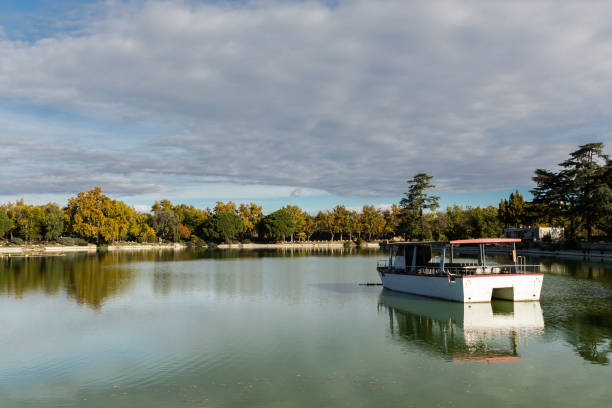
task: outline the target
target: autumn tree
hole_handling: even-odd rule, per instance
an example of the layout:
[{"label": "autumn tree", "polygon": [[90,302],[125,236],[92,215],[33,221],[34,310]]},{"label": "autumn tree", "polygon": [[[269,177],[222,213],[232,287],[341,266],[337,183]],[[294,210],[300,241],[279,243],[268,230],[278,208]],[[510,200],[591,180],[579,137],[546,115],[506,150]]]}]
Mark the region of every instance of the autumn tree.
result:
[{"label": "autumn tree", "polygon": [[238,211],[234,202],[230,201],[226,203],[225,203],[221,201],[217,201],[214,211],[215,214],[223,212],[233,213],[234,214],[238,214]]},{"label": "autumn tree", "polygon": [[101,187],[97,187],[87,192],[79,192],[77,196],[68,200],[68,204],[64,211],[66,223],[69,227],[70,232],[85,238],[92,239],[99,243],[102,239],[101,235],[101,231],[106,220],[104,212],[104,204],[109,198],[102,193]]},{"label": "autumn tree", "polygon": [[344,233],[350,233],[349,231],[351,226],[350,223],[350,213],[344,205],[338,205],[332,210],[332,214],[335,232],[340,233],[340,239],[342,242]]},{"label": "autumn tree", "polygon": [[363,226],[363,230],[367,235],[369,241],[374,237],[382,232],[385,224],[385,220],[380,210],[376,208],[372,205],[364,205],[362,208],[361,218],[361,222]]},{"label": "autumn tree", "polygon": [[198,230],[200,226],[208,221],[212,215],[209,209],[201,209],[197,208],[192,205],[179,204],[171,207],[171,209],[177,216],[179,223],[181,224],[189,230],[191,234]]},{"label": "autumn tree", "polygon": [[191,237],[191,230],[183,224],[179,223],[177,227],[177,230],[179,238],[183,240],[189,240]]},{"label": "autumn tree", "polygon": [[14,203],[9,203],[3,207],[13,224],[13,226],[10,232],[12,237],[16,235],[23,238],[26,241],[38,240],[42,238],[42,226],[44,215],[44,211],[42,207],[25,204],[23,200],[18,200]]},{"label": "autumn tree", "polygon": [[156,242],[158,238],[155,231],[151,226],[152,222],[152,215],[148,214],[144,214],[136,213],[133,219],[129,229],[129,236],[131,239],[141,243],[148,242]]},{"label": "autumn tree", "polygon": [[360,220],[360,216],[357,211],[351,210],[353,211],[349,211],[348,218],[348,226],[349,240],[353,240],[353,234],[357,234],[359,237],[363,229],[363,226]]},{"label": "autumn tree", "polygon": [[311,238],[313,234],[317,232],[318,225],[317,224],[316,218],[312,216],[307,214],[305,218],[304,227],[303,226],[303,231],[305,235],[305,238],[308,242]]},{"label": "autumn tree", "polygon": [[125,240],[130,236],[136,222],[137,212],[130,206],[121,201],[111,199],[104,195],[100,187],[96,187],[88,192],[79,192],[76,197],[68,199],[68,205],[64,209],[66,231],[90,240],[94,240],[98,243]]},{"label": "autumn tree", "polygon": [[287,205],[282,208],[287,210],[291,215],[293,226],[293,230],[290,235],[292,243],[294,238],[294,234],[303,232],[305,225],[307,213],[298,206],[292,205]]},{"label": "autumn tree", "polygon": [[385,225],[383,230],[384,236],[394,236],[398,229],[400,223],[401,213],[401,207],[397,204],[392,204],[391,208],[383,211],[383,216],[385,220]]},{"label": "autumn tree", "polygon": [[256,235],[258,226],[263,218],[263,214],[262,207],[254,203],[247,204],[240,204],[239,209],[239,215],[241,219],[243,227],[243,234],[247,236],[252,238]]}]

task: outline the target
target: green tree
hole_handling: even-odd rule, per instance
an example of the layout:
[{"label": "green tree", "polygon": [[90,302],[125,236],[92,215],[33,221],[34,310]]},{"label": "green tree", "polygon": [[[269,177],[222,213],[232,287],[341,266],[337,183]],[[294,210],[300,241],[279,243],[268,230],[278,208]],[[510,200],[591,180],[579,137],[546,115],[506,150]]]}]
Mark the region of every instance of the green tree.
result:
[{"label": "green tree", "polygon": [[43,227],[43,235],[46,240],[54,240],[61,236],[64,230],[64,214],[57,203],[49,203],[44,206]]},{"label": "green tree", "polygon": [[320,231],[324,232],[329,233],[332,242],[333,241],[336,233],[335,222],[333,218],[333,214],[329,211],[319,211],[316,217],[317,224]]},{"label": "green tree", "polygon": [[575,212],[579,214],[585,226],[588,240],[592,240],[593,226],[597,225],[597,221],[607,215],[607,206],[612,198],[612,192],[605,178],[609,156],[603,153],[604,144],[599,142],[582,145],[578,150],[571,153],[569,159],[561,163],[565,177],[569,179],[572,187],[572,193],[576,195],[575,206]]},{"label": "green tree", "polygon": [[295,225],[291,211],[285,208],[282,208],[264,217],[262,223],[264,232],[267,237],[278,240],[280,239],[284,241],[286,236],[293,234],[295,230]]},{"label": "green tree", "polygon": [[575,207],[575,196],[572,192],[572,187],[569,179],[565,173],[556,173],[543,169],[535,169],[535,175],[532,179],[536,184],[535,188],[531,190],[533,197],[532,201],[528,206],[530,220],[538,220],[549,225],[558,225],[562,224],[567,225],[567,234],[570,238],[575,237],[577,220],[573,215]]},{"label": "green tree", "polygon": [[601,226],[601,221],[606,220],[610,211],[609,206],[612,196],[612,189],[608,178],[610,162],[608,155],[603,153],[604,143],[592,143],[579,146],[578,150],[571,153],[569,159],[560,164],[562,170],[557,173],[542,169],[536,169],[533,179],[537,186],[532,190],[534,209],[541,209],[540,217],[545,218],[550,222],[554,219],[565,219],[569,225],[568,238],[576,238],[579,229],[583,227],[589,240],[592,238],[594,227]]},{"label": "green tree", "polygon": [[483,208],[479,206],[477,207],[470,207],[465,211],[466,215],[464,219],[465,223],[467,224],[465,228],[467,235],[465,238],[498,237],[503,234],[503,225],[498,216],[498,209],[492,206],[490,206]]},{"label": "green tree", "polygon": [[13,222],[9,217],[6,212],[2,209],[0,209],[0,238],[4,238],[8,231],[10,231],[13,227]]},{"label": "green tree", "polygon": [[446,228],[444,232],[447,239],[452,240],[467,238],[467,232],[465,227],[464,218],[464,212],[463,208],[456,204],[452,207],[447,207],[446,212]]},{"label": "green tree", "polygon": [[168,241],[178,241],[178,232],[179,218],[173,211],[165,209],[160,209],[154,212],[152,220],[152,226],[156,233],[158,237]]},{"label": "green tree", "polygon": [[436,187],[429,182],[434,178],[424,173],[418,173],[411,179],[406,182],[409,184],[409,190],[405,193],[406,197],[401,199],[400,204],[402,208],[402,217],[401,228],[406,236],[410,239],[417,237],[422,240],[424,236],[425,227],[423,213],[426,210],[433,211],[438,207],[439,197],[426,194],[425,190]]},{"label": "green tree", "polygon": [[214,214],[211,221],[211,228],[216,238],[226,242],[230,242],[237,237],[239,233],[243,230],[243,225],[241,219],[237,212],[221,211]]},{"label": "green tree", "polygon": [[519,227],[524,223],[526,207],[524,198],[517,189],[515,192],[511,193],[508,200],[501,200],[498,207],[498,214],[501,221],[506,227]]}]

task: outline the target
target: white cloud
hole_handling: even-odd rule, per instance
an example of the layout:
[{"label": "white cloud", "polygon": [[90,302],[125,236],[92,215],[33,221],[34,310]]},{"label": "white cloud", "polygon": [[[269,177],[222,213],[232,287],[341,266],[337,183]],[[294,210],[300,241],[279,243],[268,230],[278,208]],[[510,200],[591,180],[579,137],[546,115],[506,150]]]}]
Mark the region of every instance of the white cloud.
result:
[{"label": "white cloud", "polygon": [[[68,118],[58,129],[40,114],[30,125],[13,126],[15,120],[0,121],[0,138],[5,148],[0,155],[9,165],[4,168],[0,191],[27,189],[37,192],[75,191],[96,184],[112,185],[118,194],[156,194],[184,181],[239,183],[288,186],[347,195],[397,195],[405,189],[405,180],[422,171],[433,174],[441,191],[499,190],[527,184],[535,167],[550,167],[564,159],[577,144],[598,140],[610,143],[612,80],[612,5],[607,2],[590,3],[588,7],[576,2],[408,2],[404,0],[356,0],[329,7],[318,1],[295,2],[253,1],[242,4],[177,1],[107,1],[95,16],[83,17],[80,29],[29,43],[0,37],[0,99],[63,111],[80,119],[77,132]],[[132,127],[145,124],[157,130],[154,135],[134,131]],[[101,122],[113,128],[100,130]]]}]

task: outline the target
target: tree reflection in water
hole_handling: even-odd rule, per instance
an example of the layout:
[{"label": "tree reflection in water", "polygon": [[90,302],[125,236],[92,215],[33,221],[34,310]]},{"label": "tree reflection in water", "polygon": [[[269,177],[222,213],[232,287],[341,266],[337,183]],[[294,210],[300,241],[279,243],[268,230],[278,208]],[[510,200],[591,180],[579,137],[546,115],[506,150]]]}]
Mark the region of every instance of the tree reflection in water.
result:
[{"label": "tree reflection in water", "polygon": [[0,261],[0,292],[20,298],[27,294],[40,292],[53,295],[63,292],[78,303],[87,305],[95,309],[99,309],[106,299],[117,295],[125,291],[133,281],[133,273],[128,269],[121,267],[116,255],[109,253],[103,253],[92,255],[80,255],[44,257],[14,257]]}]

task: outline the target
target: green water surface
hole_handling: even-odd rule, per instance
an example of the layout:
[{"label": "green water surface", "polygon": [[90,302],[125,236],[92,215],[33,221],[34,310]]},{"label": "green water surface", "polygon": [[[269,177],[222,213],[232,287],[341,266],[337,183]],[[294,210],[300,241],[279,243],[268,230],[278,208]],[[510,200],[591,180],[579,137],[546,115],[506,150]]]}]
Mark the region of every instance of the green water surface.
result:
[{"label": "green water surface", "polygon": [[528,307],[507,302],[471,306],[385,292],[378,286],[361,286],[357,283],[379,281],[375,271],[376,260],[386,257],[378,251],[345,253],[229,251],[158,252],[78,254],[59,257],[0,259],[0,407],[507,407],[612,407],[612,263],[531,259],[546,273],[540,302],[530,302]]}]

